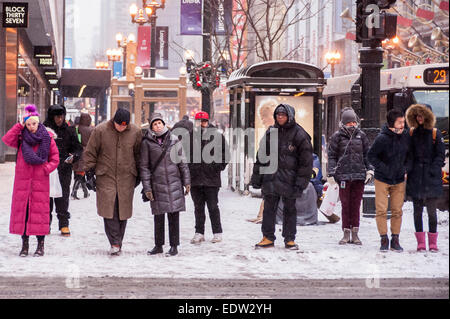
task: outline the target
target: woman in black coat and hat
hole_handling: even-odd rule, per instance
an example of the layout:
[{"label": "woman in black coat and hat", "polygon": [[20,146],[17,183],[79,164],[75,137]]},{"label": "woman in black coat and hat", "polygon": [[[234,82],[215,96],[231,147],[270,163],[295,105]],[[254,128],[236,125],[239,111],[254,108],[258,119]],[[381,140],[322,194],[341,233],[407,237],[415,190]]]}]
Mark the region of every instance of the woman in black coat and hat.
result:
[{"label": "woman in black coat and hat", "polygon": [[177,248],[179,244],[179,211],[185,211],[185,200],[184,196],[188,194],[191,186],[190,175],[189,171],[183,151],[182,145],[178,138],[170,132],[166,126],[161,114],[156,113],[149,119],[150,127],[144,136],[141,145],[140,168],[140,175],[145,196],[150,200],[152,213],[154,215],[155,247],[148,254],[153,255],[158,254],[163,252],[165,219],[165,214],[167,214],[169,226],[169,240],[171,248],[166,256],[173,256],[178,253]]}]

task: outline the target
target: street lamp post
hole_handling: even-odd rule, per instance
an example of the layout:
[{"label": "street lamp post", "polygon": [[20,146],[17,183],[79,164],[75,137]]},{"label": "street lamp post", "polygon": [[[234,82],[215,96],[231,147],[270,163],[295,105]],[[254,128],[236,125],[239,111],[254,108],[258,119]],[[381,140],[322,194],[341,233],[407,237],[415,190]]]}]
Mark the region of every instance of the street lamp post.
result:
[{"label": "street lamp post", "polygon": [[328,64],[331,65],[331,76],[334,77],[335,75],[335,64],[339,63],[341,58],[341,54],[340,53],[336,51],[332,52],[331,51],[326,53],[325,58]]},{"label": "street lamp post", "polygon": [[136,41],[135,37],[133,33],[129,34],[129,36],[124,38],[121,33],[117,33],[116,36],[117,46],[123,50],[123,66],[122,75],[125,76],[126,76],[126,72],[127,54],[127,44],[130,42],[134,42]]}]

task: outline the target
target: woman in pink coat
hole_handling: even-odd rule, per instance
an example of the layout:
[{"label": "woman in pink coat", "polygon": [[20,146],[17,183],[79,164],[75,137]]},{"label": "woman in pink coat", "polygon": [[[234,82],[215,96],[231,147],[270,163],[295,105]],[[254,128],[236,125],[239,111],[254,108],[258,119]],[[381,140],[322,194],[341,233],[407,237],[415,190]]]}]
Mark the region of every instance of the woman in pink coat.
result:
[{"label": "woman in pink coat", "polygon": [[24,124],[17,123],[8,131],[2,139],[7,146],[18,149],[15,173],[15,178],[11,208],[10,229],[10,233],[15,234],[22,235],[22,249],[19,255],[23,257],[28,256],[28,251],[29,245],[28,240],[30,235],[36,235],[38,240],[38,246],[34,256],[44,256],[44,240],[49,231],[50,216],[49,211],[49,174],[56,169],[59,163],[59,155],[57,147],[51,133],[46,130],[45,126],[39,123],[39,116],[34,105],[30,105],[25,108],[27,114],[24,118]]}]

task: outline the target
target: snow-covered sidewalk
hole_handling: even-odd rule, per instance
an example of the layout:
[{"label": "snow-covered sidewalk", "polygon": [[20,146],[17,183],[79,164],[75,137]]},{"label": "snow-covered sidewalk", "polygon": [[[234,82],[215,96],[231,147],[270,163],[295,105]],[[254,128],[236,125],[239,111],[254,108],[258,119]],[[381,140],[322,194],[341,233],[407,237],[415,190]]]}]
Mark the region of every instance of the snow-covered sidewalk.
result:
[{"label": "snow-covered sidewalk", "polygon": [[[189,244],[194,232],[193,200],[187,196],[187,212],[180,213],[180,240],[179,255],[175,257],[148,256],[146,252],[153,247],[153,220],[148,203],[143,203],[140,194],[141,186],[137,187],[134,202],[134,217],[129,220],[125,236],[122,256],[111,258],[108,254],[109,245],[104,230],[103,219],[96,214],[95,195],[92,191],[89,198],[70,202],[70,228],[73,235],[69,238],[60,237],[57,227],[57,219],[54,215],[51,235],[46,237],[45,257],[39,258],[30,257],[22,258],[18,256],[21,245],[21,237],[9,234],[10,205],[14,178],[14,163],[0,164],[0,276],[17,276],[64,277],[76,275],[83,277],[98,277],[109,276],[128,277],[248,279],[305,278],[315,279],[352,278],[418,278],[449,277],[449,239],[448,212],[439,212],[438,243],[440,249],[438,253],[416,252],[411,202],[404,205],[404,215],[400,242],[404,249],[403,253],[379,253],[379,237],[374,219],[361,218],[360,237],[363,242],[362,246],[347,245],[341,246],[337,243],[342,236],[341,223],[298,227],[297,242],[300,246],[300,251],[286,251],[283,245],[281,226],[277,225],[277,240],[275,249],[255,250],[254,246],[261,238],[261,225],[250,223],[245,219],[256,218],[261,199],[240,196],[223,187],[219,195],[219,203],[224,232],[223,242],[214,244],[209,241],[212,237],[209,217],[206,226],[206,241],[199,246]],[[30,238],[30,255],[35,251],[36,239]],[[167,230],[165,251],[169,249]],[[427,217],[424,213],[424,225],[427,230]],[[319,221],[327,220],[319,214]]]}]

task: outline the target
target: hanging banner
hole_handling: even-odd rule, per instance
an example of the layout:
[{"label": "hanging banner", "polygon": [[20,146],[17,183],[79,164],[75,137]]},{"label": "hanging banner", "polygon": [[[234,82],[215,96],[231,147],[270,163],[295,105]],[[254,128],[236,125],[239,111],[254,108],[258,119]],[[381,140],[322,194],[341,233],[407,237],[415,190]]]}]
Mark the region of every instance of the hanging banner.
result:
[{"label": "hanging banner", "polygon": [[202,0],[181,0],[180,31],[180,35],[202,35]]},{"label": "hanging banner", "polygon": [[232,8],[233,4],[232,0],[218,0],[218,7],[213,8],[214,24],[214,31],[216,35],[230,35],[232,28]]},{"label": "hanging banner", "polygon": [[156,35],[155,58],[155,67],[158,69],[169,69],[168,56],[169,48],[168,44],[169,40],[169,27],[165,26],[156,27]]},{"label": "hanging banner", "polygon": [[151,44],[151,26],[138,26],[137,49],[137,65],[142,67],[144,69],[150,68]]},{"label": "hanging banner", "polygon": [[137,59],[136,61],[137,45],[135,42],[129,42],[128,41],[126,50],[127,50],[126,74],[126,76],[127,81],[134,81],[135,79],[135,70]]}]

